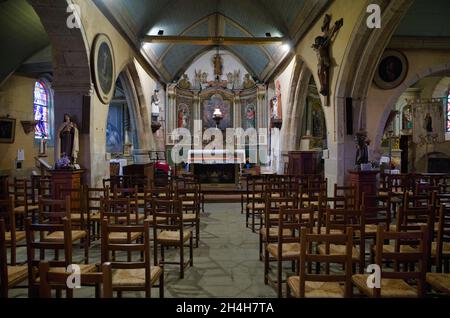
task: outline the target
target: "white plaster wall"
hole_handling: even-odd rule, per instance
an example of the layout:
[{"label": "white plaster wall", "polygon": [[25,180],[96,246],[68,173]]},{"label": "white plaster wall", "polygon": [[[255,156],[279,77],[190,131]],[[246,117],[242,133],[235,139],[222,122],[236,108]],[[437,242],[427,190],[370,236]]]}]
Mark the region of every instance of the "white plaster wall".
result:
[{"label": "white plaster wall", "polygon": [[[214,81],[214,69],[212,61],[213,56],[217,54],[217,50],[212,50],[199,55],[187,69],[184,73],[188,75],[188,77],[191,83],[194,84],[195,72],[201,70],[202,73],[205,72],[208,74],[208,81]],[[249,73],[245,67],[235,55],[230,52],[226,50],[219,50],[219,54],[220,54],[223,60],[223,74],[221,78],[222,80],[226,80],[227,78],[226,74],[230,72],[238,71],[240,72],[241,84],[245,74]]]}]

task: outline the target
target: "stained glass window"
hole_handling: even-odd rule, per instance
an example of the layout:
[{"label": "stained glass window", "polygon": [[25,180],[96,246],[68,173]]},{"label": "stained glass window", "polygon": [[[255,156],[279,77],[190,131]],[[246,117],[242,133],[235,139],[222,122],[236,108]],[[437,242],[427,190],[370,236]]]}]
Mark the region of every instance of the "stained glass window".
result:
[{"label": "stained glass window", "polygon": [[47,90],[43,82],[37,81],[35,85],[34,92],[34,119],[38,122],[35,127],[35,139],[49,139],[50,134],[48,117],[49,111],[49,95]]},{"label": "stained glass window", "polygon": [[450,132],[450,91],[448,92],[447,101],[447,132]]}]

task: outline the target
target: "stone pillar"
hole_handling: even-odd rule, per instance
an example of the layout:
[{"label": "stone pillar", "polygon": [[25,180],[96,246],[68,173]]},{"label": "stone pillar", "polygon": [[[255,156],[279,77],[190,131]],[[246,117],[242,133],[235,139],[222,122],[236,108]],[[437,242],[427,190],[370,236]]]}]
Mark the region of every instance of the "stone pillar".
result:
[{"label": "stone pillar", "polygon": [[239,93],[235,93],[233,100],[233,126],[234,128],[238,128],[242,127],[242,119],[241,112],[242,114],[241,106],[240,97]]},{"label": "stone pillar", "polygon": [[[91,104],[83,106],[84,96],[92,96],[92,86],[87,85],[85,86],[73,86],[59,85],[58,83],[54,83],[52,87],[54,91],[54,129],[55,148],[58,141],[56,134],[59,127],[62,123],[64,118],[64,114],[69,114],[77,125],[79,132],[79,155],[77,161],[81,168],[86,169],[85,179],[84,182],[91,184],[92,164],[91,156],[92,148],[90,140],[90,115]],[[57,158],[57,153],[55,152],[54,157],[56,163]],[[89,99],[86,98],[85,105]]]},{"label": "stone pillar", "polygon": [[167,134],[171,134],[172,132],[176,127],[176,84],[169,84],[167,87],[167,98],[168,102],[167,107],[167,118],[166,122]]}]

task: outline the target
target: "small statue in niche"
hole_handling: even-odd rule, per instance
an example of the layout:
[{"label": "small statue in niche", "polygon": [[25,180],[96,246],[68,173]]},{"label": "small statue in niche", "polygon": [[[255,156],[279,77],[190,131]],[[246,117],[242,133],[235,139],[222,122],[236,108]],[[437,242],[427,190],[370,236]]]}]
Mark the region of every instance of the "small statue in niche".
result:
[{"label": "small statue in niche", "polygon": [[221,74],[222,76],[223,74],[223,62],[222,58],[220,54],[215,54],[212,59],[213,64],[214,68],[214,73],[216,81],[220,81]]},{"label": "small statue in niche", "polygon": [[157,123],[160,112],[159,103],[160,105],[159,95],[158,97],[159,90],[155,89],[154,93],[151,98],[151,103],[152,121]]},{"label": "small statue in niche", "polygon": [[228,89],[232,89],[233,87],[234,82],[234,78],[233,73],[229,72],[228,74],[227,72],[227,87]]},{"label": "small statue in niche", "polygon": [[403,107],[402,116],[402,129],[407,130],[411,129],[413,128],[412,117],[412,112],[411,105],[405,105],[407,106]]},{"label": "small statue in niche", "polygon": [[432,117],[431,117],[430,113],[427,113],[424,119],[424,127],[423,127],[426,131],[428,133],[432,133],[433,131]]},{"label": "small statue in niche", "polygon": [[182,89],[190,89],[191,87],[191,82],[190,82],[187,74],[183,74],[183,75],[178,84],[178,86]]},{"label": "small statue in niche", "polygon": [[197,71],[198,70],[195,70],[194,83],[194,89],[199,89],[201,88],[202,80],[202,74],[201,70]]},{"label": "small statue in niche", "polygon": [[68,157],[71,163],[75,163],[78,157],[79,147],[78,133],[78,129],[76,125],[72,120],[69,114],[64,114],[64,121],[59,127],[56,135],[57,137],[57,143],[56,148],[57,158]]},{"label": "small statue in niche", "polygon": [[246,73],[248,74],[245,74],[243,84],[244,89],[249,89],[254,87],[255,85],[255,81],[251,78],[250,74]]},{"label": "small statue in niche", "polygon": [[369,142],[367,139],[367,132],[362,131],[357,133],[356,133],[355,137],[357,145],[356,159],[355,162],[356,165],[367,164],[368,162],[368,146]]},{"label": "small statue in niche", "polygon": [[233,79],[234,77],[233,86],[236,90],[237,89],[241,88],[241,81],[240,70],[235,70],[233,73]]},{"label": "small statue in niche", "polygon": [[324,96],[329,96],[329,70],[331,66],[330,47],[333,37],[337,32],[343,25],[343,19],[337,20],[332,28],[330,29],[331,16],[327,14],[325,17],[324,22],[321,29],[324,34],[316,37],[314,43],[312,47],[316,52],[318,60],[318,74],[321,86],[320,93]]}]

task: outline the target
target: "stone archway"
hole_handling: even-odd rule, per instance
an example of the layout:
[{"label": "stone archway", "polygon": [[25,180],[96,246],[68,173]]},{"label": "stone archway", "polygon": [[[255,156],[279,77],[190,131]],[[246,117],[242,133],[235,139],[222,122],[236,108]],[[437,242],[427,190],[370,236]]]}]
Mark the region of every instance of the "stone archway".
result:
[{"label": "stone archway", "polygon": [[[53,62],[53,70],[54,68],[52,88],[54,92],[54,116],[55,122],[61,121],[65,113],[72,114],[80,129],[80,152],[79,163],[84,167],[90,167],[90,142],[89,138],[90,126],[90,96],[92,96],[92,85],[89,62],[89,46],[82,28],[69,28],[67,24],[68,18],[72,13],[67,10],[72,1],[68,0],[43,1],[35,0],[30,0],[29,2],[39,17],[49,37],[52,48]],[[89,180],[89,176],[86,176],[86,180]]]},{"label": "stone archway", "polygon": [[409,88],[420,80],[426,77],[431,76],[435,74],[450,70],[450,62],[449,63],[431,66],[432,67],[427,67],[412,73],[405,81],[396,91],[389,95],[384,104],[382,110],[382,115],[376,130],[374,144],[380,144],[384,131],[384,127],[387,120],[390,112],[393,106],[398,100],[407,88]]},{"label": "stone archway", "polygon": [[378,4],[382,11],[382,27],[378,29],[369,29],[366,24],[367,12],[362,12],[354,28],[344,55],[344,59],[338,71],[334,99],[334,131],[329,146],[332,157],[326,161],[325,168],[328,173],[330,183],[344,184],[347,170],[353,168],[355,153],[356,149],[354,143],[353,135],[346,135],[346,99],[351,96],[352,100],[353,125],[354,130],[366,129],[366,117],[367,97],[377,65],[394,32],[413,1],[409,0],[396,0],[387,2],[380,0],[367,0],[365,7],[371,4]]}]

